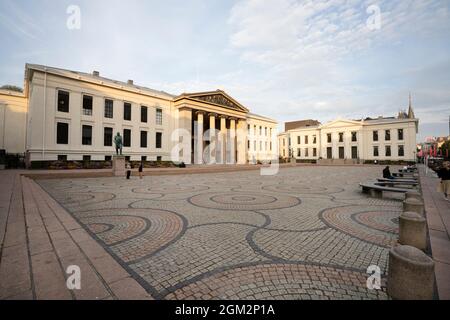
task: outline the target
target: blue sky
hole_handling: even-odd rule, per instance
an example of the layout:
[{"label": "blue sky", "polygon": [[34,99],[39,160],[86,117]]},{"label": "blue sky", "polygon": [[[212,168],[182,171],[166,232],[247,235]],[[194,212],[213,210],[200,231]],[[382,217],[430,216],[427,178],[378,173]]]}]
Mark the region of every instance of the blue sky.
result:
[{"label": "blue sky", "polygon": [[[354,119],[369,116],[392,115],[407,107],[409,91],[413,97],[413,105],[420,122],[419,138],[448,134],[448,119],[450,112],[450,1],[409,0],[395,1],[348,0],[312,1],[274,0],[224,1],[220,0],[118,1],[62,1],[0,0],[0,84],[13,84],[23,86],[24,63],[36,63],[88,72],[99,70],[101,75],[120,80],[134,79],[135,83],[176,94],[184,92],[223,89],[254,112],[275,118],[281,123],[285,121],[312,118],[325,122],[338,117]],[[66,11],[70,5],[77,5],[81,11],[81,29],[69,30],[66,25],[69,15]],[[369,28],[367,21],[374,14],[366,9],[375,4],[381,13],[379,28]]]}]

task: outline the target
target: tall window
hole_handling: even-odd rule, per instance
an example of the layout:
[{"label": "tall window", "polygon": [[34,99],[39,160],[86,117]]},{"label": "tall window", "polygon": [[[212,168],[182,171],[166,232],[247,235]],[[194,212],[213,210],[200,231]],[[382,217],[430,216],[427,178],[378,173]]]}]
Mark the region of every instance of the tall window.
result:
[{"label": "tall window", "polygon": [[68,144],[68,135],[69,127],[68,123],[58,122],[57,125],[57,144]]},{"label": "tall window", "polygon": [[262,151],[262,141],[260,141],[260,151]]},{"label": "tall window", "polygon": [[297,144],[301,144],[301,138],[299,135],[297,138]]},{"label": "tall window", "polygon": [[358,150],[357,146],[353,146],[351,147],[352,159],[357,159],[358,157]]},{"label": "tall window", "polygon": [[112,146],[113,140],[113,128],[107,127],[105,127],[104,130],[104,146]]},{"label": "tall window", "polygon": [[315,135],[313,135],[313,144],[317,144],[317,136]]},{"label": "tall window", "polygon": [[147,123],[147,119],[148,109],[146,106],[141,106],[141,122],[146,123]]},{"label": "tall window", "polygon": [[327,147],[327,159],[332,159],[332,147]]},{"label": "tall window", "polygon": [[83,125],[82,128],[82,144],[85,145],[92,145],[92,126],[87,125]]},{"label": "tall window", "polygon": [[309,142],[309,136],[305,136],[305,144],[308,144]]},{"label": "tall window", "polygon": [[252,134],[251,133],[251,127],[252,126],[248,125],[248,135]]},{"label": "tall window", "polygon": [[131,130],[129,129],[124,129],[123,132],[123,146],[126,147],[131,147]]},{"label": "tall window", "polygon": [[309,157],[309,149],[307,148],[305,148],[305,157]]},{"label": "tall window", "polygon": [[400,141],[404,140],[404,133],[403,129],[398,129],[398,140]]},{"label": "tall window", "polygon": [[253,148],[255,152],[257,148],[257,142],[255,139],[254,144],[254,148]]},{"label": "tall window", "polygon": [[147,146],[147,131],[141,131],[140,134],[140,147],[142,148],[146,148]]},{"label": "tall window", "polygon": [[160,132],[156,132],[156,141],[155,145],[157,149],[162,148],[162,133]]},{"label": "tall window", "polygon": [[386,146],[385,149],[385,156],[387,157],[391,157],[391,146]]},{"label": "tall window", "polygon": [[344,138],[344,133],[339,133],[339,142],[343,142]]},{"label": "tall window", "polygon": [[378,146],[374,146],[373,149],[373,155],[374,157],[378,157],[379,155],[379,148]]},{"label": "tall window", "polygon": [[379,140],[378,135],[378,131],[373,131],[373,141],[378,141]]},{"label": "tall window", "polygon": [[265,136],[267,136],[267,127],[265,127]]},{"label": "tall window", "polygon": [[82,111],[83,115],[87,115],[90,116],[92,115],[93,103],[93,97],[91,96],[83,95],[83,102]]},{"label": "tall window", "polygon": [[317,148],[313,148],[313,157],[317,157]]},{"label": "tall window", "polygon": [[297,150],[297,157],[301,157],[301,150],[299,147]]},{"label": "tall window", "polygon": [[58,101],[57,110],[60,112],[64,112],[68,113],[69,111],[69,92],[61,90],[58,90]]},{"label": "tall window", "polygon": [[262,126],[260,126],[259,129],[259,135],[262,136]]},{"label": "tall window", "polygon": [[339,147],[339,159],[344,159],[345,157],[345,151],[344,147]]},{"label": "tall window", "polygon": [[327,136],[327,142],[330,143],[332,142],[332,137],[331,133],[328,133]]},{"label": "tall window", "polygon": [[107,118],[113,118],[113,100],[107,99],[105,99],[104,117]]},{"label": "tall window", "polygon": [[156,109],[156,124],[158,125],[162,125],[163,120],[162,119],[162,109],[158,109],[160,108]]},{"label": "tall window", "polygon": [[131,120],[131,104],[125,102],[124,105],[124,120],[132,121]]},{"label": "tall window", "polygon": [[352,138],[352,142],[356,142],[357,140],[357,132],[352,132],[351,134]]},{"label": "tall window", "polygon": [[398,148],[398,156],[400,157],[404,157],[405,153],[404,152],[404,147],[403,145],[399,145]]},{"label": "tall window", "polygon": [[390,130],[385,130],[385,141],[390,141],[391,139],[391,137]]}]

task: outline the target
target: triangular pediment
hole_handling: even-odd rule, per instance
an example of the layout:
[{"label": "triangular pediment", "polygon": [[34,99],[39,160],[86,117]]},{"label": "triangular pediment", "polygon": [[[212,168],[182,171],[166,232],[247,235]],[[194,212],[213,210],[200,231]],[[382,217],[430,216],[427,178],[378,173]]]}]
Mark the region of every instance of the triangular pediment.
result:
[{"label": "triangular pediment", "polygon": [[210,104],[231,109],[238,111],[247,113],[249,110],[243,106],[230,96],[221,90],[217,90],[217,91],[197,93],[190,93],[181,95],[178,99],[185,98],[191,99]]},{"label": "triangular pediment", "polygon": [[339,119],[327,123],[321,126],[321,128],[329,128],[355,126],[361,126],[361,122],[357,121],[341,119]]}]

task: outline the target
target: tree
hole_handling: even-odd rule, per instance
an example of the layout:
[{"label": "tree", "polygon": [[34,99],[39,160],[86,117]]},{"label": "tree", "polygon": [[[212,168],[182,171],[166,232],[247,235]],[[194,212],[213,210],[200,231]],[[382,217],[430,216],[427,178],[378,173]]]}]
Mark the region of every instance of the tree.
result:
[{"label": "tree", "polygon": [[446,157],[448,151],[449,157],[450,155],[450,140],[448,140],[444,142],[440,148],[442,152],[443,157]]},{"label": "tree", "polygon": [[17,86],[11,85],[4,85],[0,87],[0,89],[12,91],[18,92],[22,93],[23,91],[23,89]]}]

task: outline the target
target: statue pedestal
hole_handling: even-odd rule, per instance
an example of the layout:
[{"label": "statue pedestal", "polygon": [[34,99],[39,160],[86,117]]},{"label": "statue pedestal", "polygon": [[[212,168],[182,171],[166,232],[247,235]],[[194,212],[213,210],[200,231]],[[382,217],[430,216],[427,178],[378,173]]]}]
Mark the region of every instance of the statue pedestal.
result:
[{"label": "statue pedestal", "polygon": [[113,167],[112,165],[113,176],[125,176],[125,156],[119,155],[114,155],[113,158]]}]

